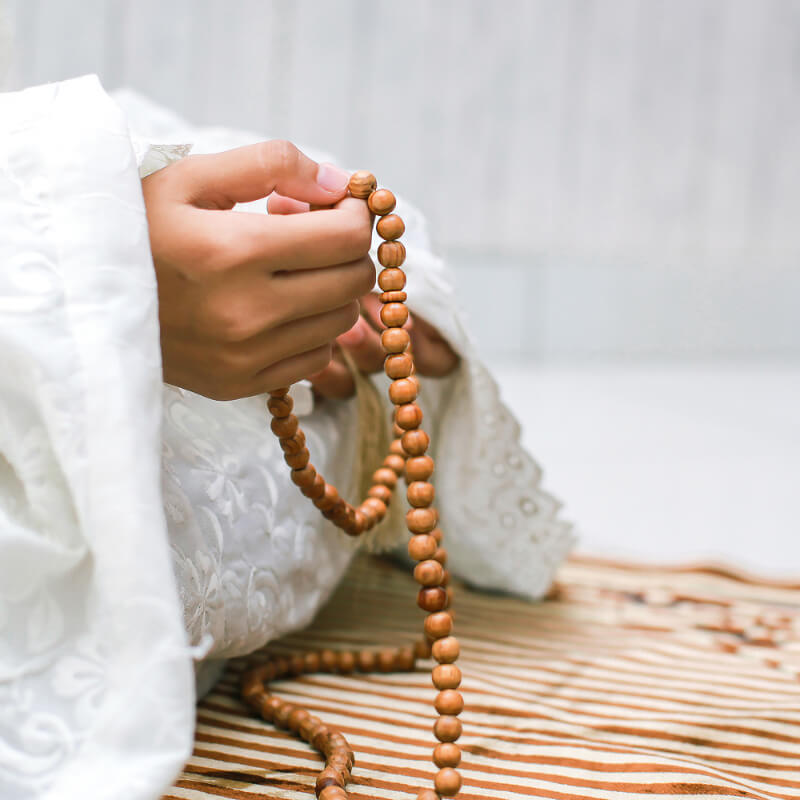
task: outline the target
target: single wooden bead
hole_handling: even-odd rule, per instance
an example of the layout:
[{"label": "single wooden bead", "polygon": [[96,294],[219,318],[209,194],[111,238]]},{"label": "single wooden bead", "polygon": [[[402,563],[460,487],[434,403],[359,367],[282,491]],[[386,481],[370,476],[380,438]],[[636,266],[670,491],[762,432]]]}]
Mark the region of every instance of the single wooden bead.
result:
[{"label": "single wooden bead", "polygon": [[377,183],[375,176],[366,170],[358,170],[352,174],[348,186],[351,196],[366,200],[372,193],[376,189]]},{"label": "single wooden bead", "polygon": [[418,563],[414,570],[414,579],[424,587],[438,587],[440,583],[443,571],[441,565],[437,562],[433,560],[425,560]]},{"label": "single wooden bead", "polygon": [[383,462],[383,466],[393,470],[398,476],[404,472],[406,461],[405,457],[394,453],[392,453],[386,457]]},{"label": "single wooden bead", "polygon": [[405,431],[418,428],[422,421],[423,417],[423,413],[419,406],[415,403],[409,403],[397,406],[395,410],[395,423],[398,428]]},{"label": "single wooden bead", "polygon": [[395,213],[383,216],[377,221],[376,230],[380,237],[388,241],[393,241],[400,238],[405,231],[405,226],[401,217]]},{"label": "single wooden bead", "polygon": [[301,469],[293,469],[290,474],[291,481],[301,488],[310,488],[313,484],[317,473],[313,465],[309,464]]},{"label": "single wooden bead", "polygon": [[410,403],[416,399],[418,389],[417,385],[408,378],[401,378],[393,381],[389,388],[389,396],[393,404],[398,405]]},{"label": "single wooden bead", "polygon": [[[452,587],[448,587],[446,590],[447,598],[447,608],[451,607],[453,603],[453,595],[454,595]],[[455,619],[454,612],[451,612],[451,613]],[[444,576],[447,577],[447,575]]]},{"label": "single wooden bead", "polygon": [[282,397],[270,397],[267,403],[268,410],[269,410],[273,417],[282,418],[289,416],[293,408],[293,399],[287,395]]},{"label": "single wooden bead", "polygon": [[[399,437],[395,437],[392,441],[389,448],[389,452],[390,456],[401,456],[405,464],[406,455]],[[385,466],[385,460],[384,463]]]},{"label": "single wooden bead", "polygon": [[275,714],[279,708],[283,705],[284,701],[280,698],[273,695],[267,695],[262,701],[259,709],[263,718],[268,721],[273,721]]},{"label": "single wooden bead", "polygon": [[300,735],[304,741],[310,742],[313,736],[318,729],[323,726],[320,719],[310,714],[300,725],[299,730]]},{"label": "single wooden bead", "polygon": [[425,788],[420,790],[417,796],[417,800],[440,800],[439,796],[434,790]]},{"label": "single wooden bead", "polygon": [[413,649],[409,647],[401,647],[395,652],[394,669],[400,671],[410,671],[414,669],[415,665],[415,658]]},{"label": "single wooden bead", "polygon": [[384,292],[397,291],[403,290],[406,284],[406,276],[403,270],[396,268],[387,268],[380,271],[378,278],[378,285]]},{"label": "single wooden bead", "polygon": [[389,467],[381,467],[373,473],[371,480],[374,485],[383,485],[391,489],[395,487],[398,479],[397,473]]},{"label": "single wooden bead", "polygon": [[306,437],[302,430],[298,430],[295,434],[291,436],[282,438],[279,441],[281,448],[285,454],[293,454],[299,452],[305,447],[306,441]]},{"label": "single wooden bead", "polygon": [[318,796],[318,800],[347,800],[348,796],[345,790],[338,786],[333,785],[333,786],[324,787]]},{"label": "single wooden bead", "polygon": [[449,636],[438,640],[432,644],[432,654],[435,660],[441,663],[445,663],[450,664],[457,660],[460,650],[458,641],[454,636]]},{"label": "single wooden bead", "polygon": [[275,667],[276,678],[282,677],[288,674],[289,670],[289,662],[287,658],[283,657],[276,657],[273,662]]},{"label": "single wooden bead", "polygon": [[389,355],[385,360],[384,365],[384,371],[389,378],[394,379],[406,378],[411,374],[414,366],[412,356],[407,353]]},{"label": "single wooden bead", "polygon": [[414,645],[413,651],[416,659],[428,659],[431,655],[431,647],[430,642],[423,638],[417,641]]},{"label": "single wooden bead", "polygon": [[417,601],[419,607],[428,612],[434,612],[443,610],[447,600],[446,591],[440,587],[424,587],[419,590]]},{"label": "single wooden bead", "polygon": [[410,532],[417,534],[430,533],[436,526],[438,519],[438,514],[434,508],[429,507],[427,508],[412,508],[406,514],[406,523]]},{"label": "single wooden bead", "polygon": [[302,654],[294,654],[289,659],[289,674],[295,676],[303,674],[305,667],[305,662]]},{"label": "single wooden bead", "polygon": [[378,670],[383,673],[389,673],[393,671],[395,666],[395,662],[396,650],[393,648],[386,648],[379,651],[377,655],[377,662]]},{"label": "single wooden bead", "polygon": [[376,525],[379,520],[377,511],[373,508],[362,503],[358,509],[363,515],[366,521],[366,530],[371,530]]},{"label": "single wooden bead", "polygon": [[389,292],[384,292],[380,294],[379,298],[381,302],[385,304],[392,303],[403,303],[407,300],[407,296],[406,292],[400,291],[393,291]]},{"label": "single wooden bead", "polygon": [[314,501],[321,499],[324,495],[326,483],[323,476],[317,473],[313,483],[310,487],[301,489],[301,492],[307,497]]},{"label": "single wooden bead", "polygon": [[407,459],[405,463],[405,474],[407,482],[423,481],[427,481],[433,473],[434,467],[433,459],[429,456],[412,457]]},{"label": "single wooden bead", "polygon": [[345,522],[348,515],[348,505],[343,498],[339,497],[329,509],[322,511],[322,515],[336,524]]},{"label": "single wooden bead", "polygon": [[249,673],[243,679],[241,687],[241,694],[246,700],[262,696],[266,690],[264,686],[263,680],[259,674]]},{"label": "single wooden bead", "polygon": [[401,438],[405,431],[406,430],[400,428],[395,422],[392,427],[392,432],[393,438]]},{"label": "single wooden bead", "polygon": [[356,658],[354,653],[349,651],[342,651],[337,653],[337,671],[344,674],[348,674],[354,671],[356,667]]},{"label": "single wooden bead", "polygon": [[358,652],[356,659],[357,661],[357,668],[362,672],[368,673],[375,671],[377,663],[377,657],[374,651],[362,650]]},{"label": "single wooden bead", "polygon": [[350,771],[348,767],[348,761],[347,754],[343,752],[337,752],[326,759],[326,768],[332,768],[341,774],[346,784],[350,776]]},{"label": "single wooden bead", "polygon": [[433,503],[435,495],[434,485],[426,481],[414,481],[409,484],[407,488],[407,499],[410,505],[416,508],[425,508],[429,506]]},{"label": "single wooden bead", "polygon": [[434,784],[437,792],[441,795],[448,797],[454,796],[460,791],[462,784],[462,780],[460,774],[454,769],[447,767],[440,770],[435,777]]},{"label": "single wooden bead", "polygon": [[387,486],[380,484],[382,485],[373,485],[368,491],[368,497],[373,497],[379,499],[387,505],[390,503],[392,496],[392,491]]},{"label": "single wooden bead", "polygon": [[430,443],[430,440],[426,432],[420,429],[406,431],[401,438],[401,442],[406,453],[411,456],[421,456],[426,452]]},{"label": "single wooden bead", "polygon": [[406,329],[389,327],[381,333],[381,342],[383,350],[387,353],[401,353],[405,351],[410,342],[410,335]]},{"label": "single wooden bead", "polygon": [[388,509],[386,504],[377,498],[369,497],[363,501],[360,508],[364,511],[366,506],[374,510],[378,521],[382,520],[386,515]]},{"label": "single wooden bead", "polygon": [[368,206],[374,214],[381,216],[391,213],[394,209],[396,205],[396,199],[392,192],[387,189],[384,188],[373,191],[369,196],[368,201]]},{"label": "single wooden bead", "polygon": [[[273,433],[280,438],[286,438],[291,437],[298,431],[299,421],[295,414],[289,414],[291,415],[281,418],[274,417],[269,424]],[[382,307],[386,308],[387,306]]]},{"label": "single wooden bead", "polygon": [[437,528],[430,534],[436,539],[437,543],[441,545],[442,540],[443,536],[441,529]]},{"label": "single wooden bead", "polygon": [[310,652],[305,654],[304,655],[304,671],[307,673],[315,673],[320,671],[320,657],[318,652]]},{"label": "single wooden bead", "polygon": [[317,750],[321,752],[325,752],[325,747],[327,746],[328,738],[330,734],[330,730],[324,725],[322,725],[314,731],[310,740],[310,744]]},{"label": "single wooden bead", "polygon": [[457,716],[462,713],[464,705],[463,698],[459,691],[451,690],[444,690],[439,692],[435,700],[434,705],[439,714],[449,716]]},{"label": "single wooden bead", "polygon": [[433,750],[433,761],[436,766],[440,768],[449,767],[453,768],[458,766],[461,761],[461,750],[458,745],[451,743],[441,743]]},{"label": "single wooden bead", "polygon": [[462,730],[462,725],[459,719],[454,716],[440,716],[436,721],[433,728],[435,737],[441,742],[454,742],[461,736]]},{"label": "single wooden bead", "polygon": [[334,507],[340,498],[336,487],[331,484],[325,483],[324,492],[322,496],[314,501],[314,505],[320,510],[324,512]]},{"label": "single wooden bead", "polygon": [[447,553],[446,548],[438,547],[434,555],[433,554],[433,559],[437,561],[444,566],[446,565],[447,561]]},{"label": "single wooden bead", "polygon": [[[443,573],[441,585],[444,587],[448,587],[450,580],[450,572],[445,569]],[[444,562],[440,561],[438,562],[444,565]],[[444,551],[445,555],[446,557],[446,551]]]},{"label": "single wooden bead", "polygon": [[273,721],[276,726],[284,729],[288,727],[288,719],[290,715],[296,708],[294,704],[286,702],[283,702],[281,706],[276,709],[273,717]]},{"label": "single wooden bead", "polygon": [[320,670],[323,672],[332,672],[336,669],[338,662],[336,653],[328,648],[320,652]]},{"label": "single wooden bead", "polygon": [[353,522],[349,533],[354,536],[359,536],[365,532],[367,528],[367,523],[366,518],[360,509],[354,509],[354,513]]},{"label": "single wooden bead", "polygon": [[284,453],[284,461],[293,469],[301,469],[307,465],[310,458],[310,454],[308,448],[303,448],[302,450],[294,454]]},{"label": "single wooden bead", "polygon": [[379,245],[377,253],[379,262],[384,268],[392,268],[399,267],[404,263],[406,255],[406,250],[404,245],[398,241],[386,241]]},{"label": "single wooden bead", "polygon": [[427,617],[424,624],[425,633],[430,638],[434,640],[449,636],[452,630],[452,619],[449,613],[445,611],[441,611],[432,614]]},{"label": "single wooden bead", "polygon": [[434,538],[428,534],[413,535],[409,540],[408,545],[408,555],[415,561],[422,561],[431,558],[436,551],[437,545]]},{"label": "single wooden bead", "polygon": [[401,328],[407,322],[409,314],[407,307],[401,303],[387,303],[382,306],[380,310],[380,317],[384,325],[390,328]]},{"label": "single wooden bead", "polygon": [[289,716],[287,722],[289,730],[296,733],[299,733],[301,724],[311,716],[307,710],[300,708],[295,708]]},{"label": "single wooden bead", "polygon": [[339,771],[332,767],[327,766],[318,775],[315,786],[315,790],[318,796],[326,787],[334,786],[344,788],[345,784],[344,778]]},{"label": "single wooden bead", "polygon": [[289,390],[289,387],[279,388],[268,391],[270,396],[278,398],[283,397],[287,395]]},{"label": "single wooden bead", "polygon": [[440,664],[432,670],[432,680],[435,687],[440,690],[451,689],[457,689],[460,685],[462,677],[459,667],[454,664]]}]

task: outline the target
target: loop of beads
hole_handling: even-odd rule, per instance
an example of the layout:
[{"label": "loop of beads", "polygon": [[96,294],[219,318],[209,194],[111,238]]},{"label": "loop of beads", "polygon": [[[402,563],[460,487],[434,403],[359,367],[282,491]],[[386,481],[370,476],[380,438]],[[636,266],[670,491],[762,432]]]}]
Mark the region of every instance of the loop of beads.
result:
[{"label": "loop of beads", "polygon": [[276,698],[264,687],[269,681],[306,672],[337,672],[414,670],[417,658],[434,658],[439,664],[432,670],[432,681],[438,692],[434,705],[439,715],[432,730],[439,743],[432,754],[437,769],[433,789],[421,789],[416,800],[434,800],[459,794],[462,779],[455,768],[460,764],[461,750],[455,743],[463,731],[459,718],[464,702],[458,690],[462,675],[455,663],[459,654],[459,641],[451,635],[453,620],[446,551],[433,502],[435,493],[431,478],[435,462],[427,453],[431,440],[420,426],[424,414],[415,402],[419,389],[408,332],[403,328],[408,318],[405,272],[401,269],[406,253],[400,238],[406,229],[402,219],[394,211],[396,198],[388,189],[378,189],[375,177],[361,170],[350,177],[349,194],[366,200],[371,211],[380,218],[375,228],[384,241],[378,248],[378,259],[383,269],[378,277],[382,305],[380,316],[386,328],[380,337],[386,356],[383,368],[390,379],[389,396],[394,406],[394,439],[381,466],[373,474],[371,487],[358,507],[348,504],[314,467],[287,388],[272,390],[267,405],[272,416],[271,429],[279,439],[293,481],[329,521],[351,536],[360,536],[385,518],[398,479],[405,477],[409,506],[405,522],[411,535],[407,552],[417,563],[413,574],[420,587],[416,604],[428,613],[424,625],[425,637],[413,648],[334,653],[330,651],[272,659],[243,675],[242,697],[268,721],[297,733],[327,757],[326,766],[315,784],[319,800],[347,800],[346,786],[355,757],[344,737],[301,708]]}]

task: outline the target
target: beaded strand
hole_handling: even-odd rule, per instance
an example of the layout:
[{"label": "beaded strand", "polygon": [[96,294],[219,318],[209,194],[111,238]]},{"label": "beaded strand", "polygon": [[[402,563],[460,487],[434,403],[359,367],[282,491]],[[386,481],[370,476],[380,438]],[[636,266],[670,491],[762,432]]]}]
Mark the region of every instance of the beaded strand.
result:
[{"label": "beaded strand", "polygon": [[378,189],[375,177],[364,170],[353,174],[349,184],[350,195],[367,201],[370,210],[378,217],[376,229],[383,240],[378,249],[381,319],[386,328],[380,336],[385,355],[384,371],[392,381],[388,395],[394,407],[394,439],[382,464],[373,474],[366,498],[356,508],[345,501],[314,467],[287,388],[272,390],[266,407],[272,415],[271,428],[279,440],[294,483],[330,521],[350,536],[361,536],[385,518],[393,493],[401,476],[407,483],[406,497],[410,506],[405,518],[410,535],[407,552],[416,563],[413,574],[420,586],[416,604],[426,612],[423,639],[411,647],[336,652],[328,650],[285,657],[272,657],[243,674],[242,698],[269,722],[298,734],[326,757],[326,765],[318,777],[315,790],[319,800],[347,800],[346,788],[356,759],[344,736],[305,710],[270,693],[265,684],[292,675],[319,672],[372,672],[413,671],[417,660],[433,657],[437,664],[432,671],[432,681],[438,692],[433,705],[439,715],[432,728],[437,741],[432,760],[439,770],[434,779],[434,789],[421,789],[416,800],[438,800],[442,797],[455,797],[461,789],[459,738],[463,729],[459,717],[464,705],[460,692],[461,672],[455,664],[459,654],[459,642],[452,634],[451,590],[437,512],[433,504],[435,492],[431,479],[435,461],[426,453],[431,441],[421,426],[423,415],[416,401],[419,388],[408,331],[403,328],[408,319],[404,274],[405,247],[399,240],[406,229],[402,219],[393,212],[397,201],[389,189]]}]

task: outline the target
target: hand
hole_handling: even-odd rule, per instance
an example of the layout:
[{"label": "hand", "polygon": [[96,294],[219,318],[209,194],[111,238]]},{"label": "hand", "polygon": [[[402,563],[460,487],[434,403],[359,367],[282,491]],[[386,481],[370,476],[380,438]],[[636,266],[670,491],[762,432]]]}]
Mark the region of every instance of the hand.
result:
[{"label": "hand", "polygon": [[[368,255],[371,239],[371,217],[364,201],[345,196],[349,175],[332,166],[316,164],[287,142],[271,141],[213,155],[191,156],[143,179],[143,188],[157,280],[164,380],[221,401],[267,392],[323,371],[331,359],[334,339],[354,326],[360,316],[358,299],[374,286],[375,268]],[[274,191],[313,204],[331,207],[312,213],[273,216],[232,211],[234,204],[266,197]]]}]

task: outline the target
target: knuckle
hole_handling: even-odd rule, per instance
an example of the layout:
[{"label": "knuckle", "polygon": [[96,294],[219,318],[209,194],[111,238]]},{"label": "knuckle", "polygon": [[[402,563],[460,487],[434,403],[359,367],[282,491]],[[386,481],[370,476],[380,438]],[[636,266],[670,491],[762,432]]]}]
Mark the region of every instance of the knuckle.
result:
[{"label": "knuckle", "polygon": [[235,343],[244,341],[254,335],[257,329],[245,304],[226,298],[217,300],[211,304],[206,322],[207,331],[215,341],[225,343]]},{"label": "knuckle", "polygon": [[260,157],[263,165],[268,172],[275,172],[288,173],[293,172],[297,164],[299,157],[299,151],[289,140],[275,139],[262,143],[260,149]]},{"label": "knuckle", "polygon": [[356,271],[356,284],[355,288],[358,296],[360,297],[368,293],[374,288],[376,276],[375,266],[371,259],[368,257],[358,263]]},{"label": "knuckle", "polygon": [[[313,374],[320,372],[329,366],[333,357],[333,351],[332,346],[328,344],[314,350],[310,355],[310,373]],[[302,377],[308,377],[307,375]]]}]

